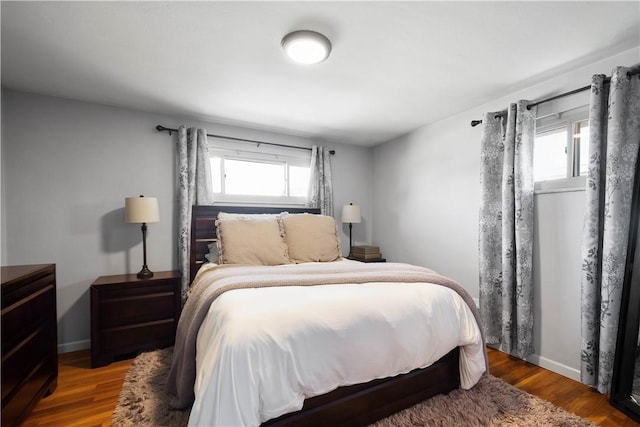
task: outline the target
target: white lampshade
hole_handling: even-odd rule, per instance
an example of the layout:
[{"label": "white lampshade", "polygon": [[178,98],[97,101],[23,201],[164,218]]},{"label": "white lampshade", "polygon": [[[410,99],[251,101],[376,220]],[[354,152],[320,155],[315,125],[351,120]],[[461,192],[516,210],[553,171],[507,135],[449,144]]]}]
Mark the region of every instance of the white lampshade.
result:
[{"label": "white lampshade", "polygon": [[284,51],[289,58],[299,63],[306,64],[317,64],[327,59],[331,50],[331,42],[323,35],[314,31],[302,30],[287,34],[282,40],[281,44]]},{"label": "white lampshade", "polygon": [[140,197],[125,198],[125,212],[126,222],[131,223],[148,223],[159,222],[159,210],[157,198],[140,196]]},{"label": "white lampshade", "polygon": [[344,205],[342,209],[342,223],[361,223],[361,215],[360,206],[351,204],[347,205]]}]

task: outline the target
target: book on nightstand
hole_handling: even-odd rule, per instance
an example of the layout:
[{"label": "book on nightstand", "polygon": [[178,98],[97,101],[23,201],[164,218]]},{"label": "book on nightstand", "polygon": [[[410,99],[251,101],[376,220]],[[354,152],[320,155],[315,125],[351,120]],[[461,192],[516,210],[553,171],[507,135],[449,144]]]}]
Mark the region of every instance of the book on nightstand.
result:
[{"label": "book on nightstand", "polygon": [[379,247],[375,246],[365,245],[359,246],[352,246],[351,255],[351,259],[367,262],[379,261],[383,260]]}]

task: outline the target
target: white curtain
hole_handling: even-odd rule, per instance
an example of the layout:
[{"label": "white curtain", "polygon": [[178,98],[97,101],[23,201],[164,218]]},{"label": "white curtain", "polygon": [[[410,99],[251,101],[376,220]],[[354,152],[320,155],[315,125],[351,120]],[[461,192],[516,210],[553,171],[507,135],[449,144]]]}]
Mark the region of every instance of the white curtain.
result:
[{"label": "white curtain", "polygon": [[613,70],[610,82],[602,75],[593,76],[591,88],[589,162],[586,191],[587,205],[585,217],[582,253],[582,295],[581,306],[582,328],[581,355],[581,381],[595,388],[602,393],[610,393],[616,345],[627,249],[634,178],[640,144],[640,75],[630,73],[630,68],[618,67]]},{"label": "white curtain", "polygon": [[320,208],[322,215],[333,216],[333,195],[331,173],[330,159],[331,155],[328,147],[313,145],[311,158],[310,179],[306,207],[316,208]]},{"label": "white curtain", "polygon": [[532,272],[534,198],[533,193],[533,143],[535,132],[536,109],[527,109],[528,101],[520,101],[511,105],[506,113],[487,113],[483,118],[483,133],[481,143],[481,200],[479,224],[479,259],[480,287],[479,302],[486,343],[497,345],[503,351],[522,359],[534,352],[533,339],[533,295]]},{"label": "white curtain", "polygon": [[182,277],[182,297],[184,302],[190,282],[190,250],[192,205],[202,205],[213,204],[213,197],[210,164],[206,129],[187,128],[180,126],[178,130],[177,155],[177,175],[178,187],[177,191],[178,207],[178,264]]}]

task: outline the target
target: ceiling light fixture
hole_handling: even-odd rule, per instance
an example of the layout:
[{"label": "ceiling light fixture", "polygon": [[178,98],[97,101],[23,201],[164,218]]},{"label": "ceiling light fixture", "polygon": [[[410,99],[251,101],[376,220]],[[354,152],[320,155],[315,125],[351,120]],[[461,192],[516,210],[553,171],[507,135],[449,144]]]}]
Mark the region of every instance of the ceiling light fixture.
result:
[{"label": "ceiling light fixture", "polygon": [[281,45],[286,55],[291,59],[296,62],[304,64],[316,64],[322,62],[327,59],[331,50],[331,44],[328,38],[317,32],[306,30],[302,30],[287,34],[282,40]]}]

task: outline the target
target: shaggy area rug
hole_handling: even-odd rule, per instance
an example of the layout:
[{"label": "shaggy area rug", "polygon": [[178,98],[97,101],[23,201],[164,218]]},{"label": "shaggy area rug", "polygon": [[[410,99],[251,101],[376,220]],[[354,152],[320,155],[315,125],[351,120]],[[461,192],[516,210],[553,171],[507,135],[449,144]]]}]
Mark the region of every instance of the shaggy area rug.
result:
[{"label": "shaggy area rug", "polygon": [[[545,401],[520,390],[488,374],[471,391],[455,390],[447,395],[439,395],[375,423],[373,427],[462,426],[596,426],[592,422],[569,413]],[[169,409],[167,396],[164,391],[166,379],[172,355],[172,348],[140,354],[134,361],[126,377],[112,421],[114,426],[156,426],[179,427],[186,426],[188,419],[188,411],[183,412]]]}]

